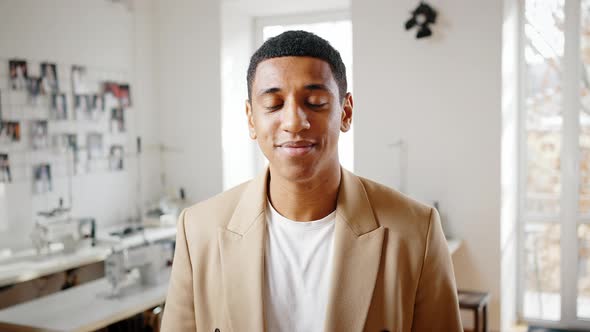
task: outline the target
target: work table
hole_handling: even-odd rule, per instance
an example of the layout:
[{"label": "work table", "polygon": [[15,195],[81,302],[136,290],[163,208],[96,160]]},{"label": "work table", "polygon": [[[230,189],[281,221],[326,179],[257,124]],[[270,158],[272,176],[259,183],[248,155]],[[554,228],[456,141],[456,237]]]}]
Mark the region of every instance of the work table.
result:
[{"label": "work table", "polygon": [[0,310],[0,330],[29,331],[69,331],[73,332],[94,331],[164,303],[167,291],[170,268],[162,271],[164,279],[156,285],[152,286],[141,285],[135,276],[133,282],[127,287],[123,289],[121,295],[115,296],[110,295],[111,286],[105,277],[103,278],[31,301]]},{"label": "work table", "polygon": [[174,239],[176,232],[176,227],[145,227],[144,232],[140,232],[118,239],[108,235],[109,229],[113,229],[121,226],[112,226],[105,229],[105,233],[99,232],[97,246],[87,246],[70,253],[58,252],[47,254],[37,255],[34,249],[29,249],[18,252],[7,257],[0,258],[0,287],[6,286],[30,280],[73,268],[102,261],[106,259],[113,249],[119,250],[139,245],[146,241],[151,242],[166,239]]}]

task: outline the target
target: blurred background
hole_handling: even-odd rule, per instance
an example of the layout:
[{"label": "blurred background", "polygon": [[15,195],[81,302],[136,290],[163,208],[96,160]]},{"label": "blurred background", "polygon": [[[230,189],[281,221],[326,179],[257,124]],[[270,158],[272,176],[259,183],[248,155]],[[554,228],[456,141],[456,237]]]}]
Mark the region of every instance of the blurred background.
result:
[{"label": "blurred background", "polygon": [[513,331],[590,330],[590,0],[432,0],[425,2],[405,0],[167,0],[0,0],[0,331],[32,328],[55,330],[158,331],[174,247],[175,223],[180,210],[250,179],[264,169],[266,161],[248,136],[245,113],[246,71],[251,54],[264,40],[290,29],[308,30],[328,40],[342,55],[355,105],[352,131],[341,135],[339,154],[343,167],[399,190],[439,209],[452,256],[466,330]]}]

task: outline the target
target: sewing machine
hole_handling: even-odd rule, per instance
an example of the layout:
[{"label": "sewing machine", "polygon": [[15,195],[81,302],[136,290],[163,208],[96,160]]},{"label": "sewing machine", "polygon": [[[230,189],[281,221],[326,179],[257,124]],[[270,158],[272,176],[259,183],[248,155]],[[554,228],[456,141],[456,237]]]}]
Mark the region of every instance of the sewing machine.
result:
[{"label": "sewing machine", "polygon": [[143,219],[143,224],[150,226],[175,226],[179,215],[184,208],[188,206],[184,189],[182,187],[179,191],[179,197],[173,197],[172,195],[168,195],[161,198],[158,203],[152,206],[146,213]]},{"label": "sewing machine", "polygon": [[130,271],[137,269],[139,272],[141,285],[156,286],[165,276],[162,272],[167,265],[168,261],[169,251],[164,243],[152,243],[133,248],[118,250],[111,253],[105,262],[105,270],[106,278],[109,282],[112,288],[112,295],[119,295],[123,287],[129,280]]},{"label": "sewing machine", "polygon": [[81,245],[83,240],[90,238],[91,246],[95,245],[96,224],[94,218],[82,218],[74,219],[69,216],[70,209],[62,207],[61,201],[60,206],[52,210],[48,211],[39,212],[32,230],[30,236],[34,246],[38,254],[54,252],[56,246],[63,246],[63,252],[69,253],[74,251]]}]

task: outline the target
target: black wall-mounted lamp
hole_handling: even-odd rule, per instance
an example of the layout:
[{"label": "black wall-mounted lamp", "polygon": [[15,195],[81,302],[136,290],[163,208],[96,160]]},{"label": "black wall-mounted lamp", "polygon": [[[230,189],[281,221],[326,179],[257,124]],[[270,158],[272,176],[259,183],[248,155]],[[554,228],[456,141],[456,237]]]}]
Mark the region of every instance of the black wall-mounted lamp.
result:
[{"label": "black wall-mounted lamp", "polygon": [[422,1],[417,8],[412,11],[412,16],[405,24],[405,29],[408,30],[412,29],[414,26],[418,26],[419,29],[416,35],[417,39],[428,37],[432,35],[432,31],[428,25],[436,23],[437,12],[429,5]]}]

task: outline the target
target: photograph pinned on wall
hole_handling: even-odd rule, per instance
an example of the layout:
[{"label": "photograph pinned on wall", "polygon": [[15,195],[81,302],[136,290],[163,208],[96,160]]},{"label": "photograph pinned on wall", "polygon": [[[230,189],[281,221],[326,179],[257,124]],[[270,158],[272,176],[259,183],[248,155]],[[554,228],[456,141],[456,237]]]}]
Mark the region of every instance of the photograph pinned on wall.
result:
[{"label": "photograph pinned on wall", "polygon": [[8,154],[4,153],[0,153],[0,183],[8,183],[12,182],[12,179],[10,170],[10,166],[8,156]]},{"label": "photograph pinned on wall", "polygon": [[6,143],[19,142],[21,137],[21,128],[19,122],[11,121],[0,121],[0,143]]},{"label": "photograph pinned on wall", "polygon": [[90,119],[91,117],[91,100],[89,95],[74,95],[74,100],[75,118],[78,119]]},{"label": "photograph pinned on wall", "polygon": [[119,145],[113,145],[110,147],[109,160],[110,170],[122,170],[124,169],[123,165],[124,151],[123,146]]},{"label": "photograph pinned on wall", "polygon": [[48,132],[48,120],[35,120],[31,122],[31,136],[32,148],[36,150],[40,149],[47,148],[49,143]]},{"label": "photograph pinned on wall", "polygon": [[119,99],[121,106],[126,108],[131,106],[131,99],[130,88],[129,84],[120,84],[119,87],[120,94]]},{"label": "photograph pinned on wall", "polygon": [[36,194],[40,194],[47,193],[52,191],[53,183],[52,185],[51,167],[48,163],[44,163],[42,164],[38,164],[33,166],[33,192]]},{"label": "photograph pinned on wall", "polygon": [[67,112],[67,102],[66,95],[62,93],[63,94],[57,94],[53,93],[51,100],[51,106],[50,110],[51,118],[57,120],[67,120],[68,117]]},{"label": "photograph pinned on wall", "polygon": [[89,91],[87,79],[87,72],[86,67],[77,65],[73,65],[71,69],[72,90],[74,94],[87,94]]},{"label": "photograph pinned on wall", "polygon": [[59,85],[57,77],[57,68],[55,63],[49,63],[45,62],[41,64],[41,92],[44,94],[55,94],[59,92]]},{"label": "photograph pinned on wall", "polygon": [[56,152],[64,153],[70,151],[77,152],[78,149],[77,138],[76,134],[68,133],[61,133],[59,134],[52,135],[52,146]]},{"label": "photograph pinned on wall", "polygon": [[29,101],[34,103],[38,101],[38,98],[41,93],[41,78],[39,77],[29,77],[27,81],[27,88],[29,99]]},{"label": "photograph pinned on wall", "polygon": [[111,109],[110,127],[110,131],[113,133],[121,133],[125,132],[125,130],[124,109],[120,107],[116,107]]},{"label": "photograph pinned on wall", "polygon": [[105,96],[102,94],[95,94],[93,95],[92,96],[92,100],[91,107],[94,112],[104,112],[105,110]]},{"label": "photograph pinned on wall", "polygon": [[89,108],[85,115],[87,119],[96,121],[103,117],[105,108],[104,107],[105,103],[104,102],[104,96],[100,94],[88,95]]},{"label": "photograph pinned on wall", "polygon": [[120,107],[127,107],[131,106],[131,99],[130,88],[129,84],[121,84],[114,82],[103,82],[103,93],[107,95],[112,96],[112,98],[116,99]]},{"label": "photograph pinned on wall", "polygon": [[102,83],[102,90],[103,94],[111,95],[112,96],[117,99],[119,99],[120,92],[119,91],[119,84],[115,82],[109,81],[107,81]]},{"label": "photograph pinned on wall", "polygon": [[12,90],[25,90],[27,87],[28,72],[27,69],[27,62],[23,60],[14,59],[9,61],[10,84]]}]

